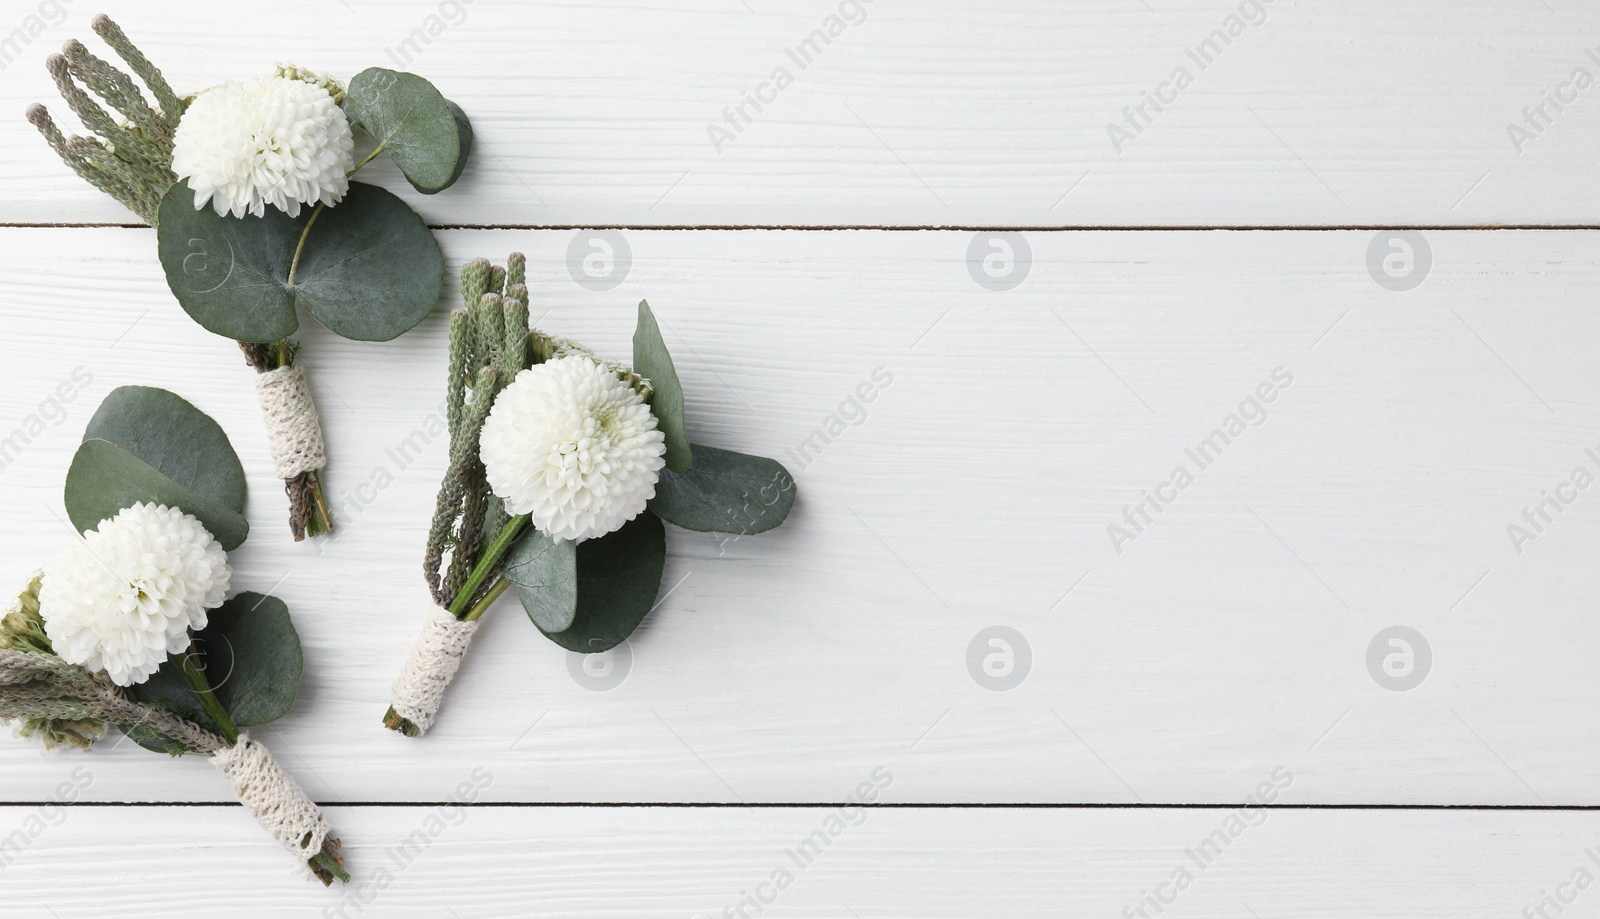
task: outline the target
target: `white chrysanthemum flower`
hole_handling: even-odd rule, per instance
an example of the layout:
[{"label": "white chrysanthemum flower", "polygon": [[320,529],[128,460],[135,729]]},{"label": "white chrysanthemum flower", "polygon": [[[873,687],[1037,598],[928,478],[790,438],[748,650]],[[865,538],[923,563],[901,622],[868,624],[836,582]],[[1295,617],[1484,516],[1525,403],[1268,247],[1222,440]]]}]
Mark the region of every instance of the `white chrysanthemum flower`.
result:
[{"label": "white chrysanthemum flower", "polygon": [[297,79],[270,77],[251,81],[224,84],[197,95],[184,113],[174,135],[173,173],[190,183],[198,210],[210,201],[218,214],[262,216],[268,203],[295,217],[304,203],[337,204],[348,191],[354,144],[348,119],[326,89]]},{"label": "white chrysanthemum flower", "polygon": [[481,433],[481,456],[490,486],[511,514],[529,514],[536,527],[552,538],[579,541],[613,532],[645,510],[664,464],[665,440],[649,407],[632,387],[588,357],[573,354],[524,369],[497,397]]},{"label": "white chrysanthemum flower", "polygon": [[39,597],[41,619],[57,655],[92,671],[104,670],[115,684],[125,687],[146,681],[172,653],[183,651],[189,644],[188,630],[205,628],[208,609],[222,605],[232,576],[224,550],[195,517],[166,506],[138,503],[105,520],[46,567]]}]

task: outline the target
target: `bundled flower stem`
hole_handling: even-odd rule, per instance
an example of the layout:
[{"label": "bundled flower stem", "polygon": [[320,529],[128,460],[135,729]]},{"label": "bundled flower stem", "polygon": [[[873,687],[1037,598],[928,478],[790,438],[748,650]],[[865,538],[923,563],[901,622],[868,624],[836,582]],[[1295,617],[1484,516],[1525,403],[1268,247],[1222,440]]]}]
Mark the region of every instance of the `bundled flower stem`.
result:
[{"label": "bundled flower stem", "polygon": [[[304,369],[296,360],[298,349],[294,342],[286,339],[268,344],[244,342],[238,343],[246,360],[257,373],[257,385],[267,420],[273,456],[290,502],[289,523],[296,542],[310,536],[324,535],[332,531],[332,520],[321,484],[321,470],[327,461],[315,407],[304,384]],[[279,384],[291,386],[291,397],[301,402],[300,410],[283,413],[292,425],[297,420],[305,430],[297,434],[282,434],[272,426],[275,415],[266,384]]]},{"label": "bundled flower stem", "polygon": [[[26,116],[65,164],[84,180],[124,205],[153,227],[157,225],[161,199],[178,178],[172,169],[175,134],[189,100],[180,98],[158,70],[107,15],[97,15],[90,25],[132,72],[131,76],[92,54],[82,43],[72,39],[45,64],[64,101],[91,135],[66,137],[41,103],[29,106]],[[290,504],[290,527],[296,541],[330,532],[333,526],[319,480],[324,462],[321,433],[319,428],[296,442],[271,444],[280,471],[293,470],[283,477]],[[302,371],[294,371],[296,345],[285,339],[269,343],[239,342],[249,364],[261,375],[281,371],[280,376],[298,380]],[[279,67],[279,75],[324,87],[338,102],[344,91],[327,78],[291,67]],[[132,77],[142,81],[156,102],[152,107]],[[302,401],[309,407],[309,424],[318,423],[307,393]],[[89,94],[94,93],[117,114],[108,111]]]},{"label": "bundled flower stem", "polygon": [[582,655],[602,654],[626,641],[656,606],[668,558],[666,523],[701,532],[759,533],[781,526],[795,503],[794,478],[774,459],[690,443],[685,429],[682,385],[649,303],[639,301],[631,367],[606,360],[570,341],[529,329],[524,258],[513,252],[504,271],[479,258],[463,266],[460,285],[466,303],[451,314],[446,401],[451,450],[427,539],[423,570],[433,603],[422,633],[393,687],[385,725],[411,738],[428,732],[486,610],[512,586],[533,625],[557,646]]},{"label": "bundled flower stem", "polygon": [[262,746],[241,732],[217,699],[193,650],[181,660],[181,670],[202,705],[221,730],[220,735],[167,710],[131,700],[105,675],[65,661],[53,651],[39,612],[40,576],[36,575],[0,622],[0,720],[20,721],[23,736],[40,736],[48,749],[65,744],[85,749],[104,736],[108,724],[160,738],[209,758],[231,781],[238,797],[259,821],[326,886],[336,878],[348,882],[339,841],[329,835],[326,820],[295,783],[275,764]]},{"label": "bundled flower stem", "polygon": [[413,738],[426,731],[455,667],[442,674],[428,668],[422,646],[439,642],[459,663],[479,619],[510,584],[496,577],[503,555],[529,520],[526,515],[509,517],[489,490],[477,443],[496,395],[535,357],[529,329],[529,299],[525,281],[525,259],[515,252],[502,269],[481,258],[467,263],[461,271],[461,292],[466,305],[452,310],[449,325],[449,365],[447,379],[447,417],[450,439],[449,464],[438,494],[424,559],[424,573],[432,598],[439,608],[396,686],[396,696],[409,699],[389,708],[384,725]]},{"label": "bundled flower stem", "polygon": [[647,401],[652,393],[649,382],[630,368],[604,360],[576,344],[529,328],[529,302],[523,254],[511,253],[503,270],[480,258],[467,263],[460,274],[464,305],[451,311],[446,405],[450,442],[448,466],[439,491],[424,556],[423,573],[436,606],[394,689],[394,702],[385,715],[385,726],[412,738],[427,732],[482,616],[512,584],[502,573],[506,554],[530,526],[530,513],[509,514],[490,487],[479,444],[497,397],[529,367],[578,354]]}]

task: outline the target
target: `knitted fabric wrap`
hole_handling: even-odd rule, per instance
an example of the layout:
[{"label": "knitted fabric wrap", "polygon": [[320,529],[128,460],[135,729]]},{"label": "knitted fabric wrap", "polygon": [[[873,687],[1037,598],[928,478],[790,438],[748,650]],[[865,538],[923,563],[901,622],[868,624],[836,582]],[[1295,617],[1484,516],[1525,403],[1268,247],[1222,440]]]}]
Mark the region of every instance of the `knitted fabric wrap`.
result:
[{"label": "knitted fabric wrap", "polygon": [[443,608],[436,605],[431,611],[411,655],[393,686],[391,700],[393,711],[416,726],[420,735],[428,730],[440,709],[445,691],[454,677],[478,627],[478,621],[463,622]]},{"label": "knitted fabric wrap", "polygon": [[214,754],[210,760],[230,781],[240,801],[281,846],[303,863],[319,852],[330,832],[330,825],[316,806],[272,758],[264,746],[241,733],[237,743]]},{"label": "knitted fabric wrap", "polygon": [[301,365],[296,364],[257,374],[255,378],[256,387],[268,434],[269,443],[279,479],[290,480],[303,473],[323,468],[326,463],[324,443],[318,415]]}]

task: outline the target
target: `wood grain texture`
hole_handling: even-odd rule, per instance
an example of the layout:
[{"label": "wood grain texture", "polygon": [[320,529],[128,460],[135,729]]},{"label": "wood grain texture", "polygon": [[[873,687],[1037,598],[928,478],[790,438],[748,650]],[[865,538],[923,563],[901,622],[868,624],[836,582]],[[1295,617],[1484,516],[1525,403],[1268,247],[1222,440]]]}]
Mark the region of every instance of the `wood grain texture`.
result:
[{"label": "wood grain texture", "polygon": [[[328,435],[339,538],[292,545],[240,355],[182,317],[158,272],[149,230],[0,230],[7,301],[0,315],[0,435],[39,413],[76,368],[93,379],[0,473],[0,581],[16,583],[70,538],[58,497],[67,459],[95,403],[122,382],[166,386],[193,400],[228,429],[250,475],[252,538],[235,556],[237,588],[275,592],[289,603],[307,646],[308,678],[294,714],[262,734],[319,800],[335,802],[439,800],[474,765],[495,772],[486,801],[835,802],[876,766],[892,768],[900,802],[1238,803],[1276,768],[1293,770],[1292,803],[1596,804],[1600,732],[1591,716],[1600,494],[1591,487],[1517,554],[1506,527],[1593,459],[1600,432],[1592,346],[1600,327],[1589,296],[1600,270],[1590,233],[1431,232],[1432,274],[1412,292],[1386,291],[1368,274],[1369,232],[1032,233],[1029,276],[1010,292],[985,290],[968,271],[968,232],[627,232],[632,267],[621,287],[599,293],[575,284],[567,263],[572,231],[447,231],[440,234],[452,270],[469,257],[525,250],[538,325],[625,357],[638,299],[648,297],[681,368],[695,441],[782,458],[798,478],[801,499],[785,528],[735,541],[671,530],[665,599],[633,640],[631,672],[609,692],[590,690],[508,600],[491,612],[432,734],[416,742],[379,728],[388,688],[422,620],[421,539],[445,455],[424,430],[442,395],[443,313],[389,346],[343,342],[308,323],[302,338]],[[159,760],[127,744],[91,754],[96,801],[218,801],[227,794],[203,763]],[[1280,367],[1293,381],[1119,555],[1106,529],[1179,466]],[[1431,673],[1409,693],[1383,689],[1368,672],[1368,643],[1396,624],[1420,630],[1432,649]],[[995,624],[1017,629],[1031,648],[1031,671],[1014,690],[989,691],[969,673],[969,643]],[[10,800],[44,800],[75,758],[45,758],[21,741],[0,745]],[[835,414],[858,419],[806,463],[792,454]],[[846,400],[876,372],[893,377],[859,413]]]},{"label": "wood grain texture", "polygon": [[[1600,130],[1600,91],[1571,83],[1578,68],[1600,77],[1600,52],[1590,55],[1600,10],[1573,0],[1511,4],[1262,1],[1252,6],[1211,0],[963,2],[721,0],[521,4],[498,0],[208,2],[65,4],[12,0],[0,7],[0,36],[37,25],[38,37],[0,46],[0,140],[8,166],[0,176],[0,222],[129,221],[130,215],[68,173],[20,117],[28,102],[55,100],[41,61],[66,37],[88,37],[91,14],[109,10],[183,91],[260,73],[282,58],[347,78],[369,65],[409,69],[428,77],[469,112],[477,132],[477,155],[460,185],[437,197],[408,196],[431,223],[545,225],[1374,225],[1593,224],[1600,200],[1589,175]],[[1107,130],[1142,104],[1139,135],[1117,149]],[[708,133],[731,117],[739,133],[719,146]],[[396,191],[404,185],[392,167],[374,173]],[[1179,67],[1193,79],[1181,92],[1167,87]],[[66,13],[29,20],[43,6]],[[1145,93],[1168,97],[1156,112]],[[767,98],[758,112],[746,93]],[[1512,123],[1530,135],[1514,142]]]},{"label": "wood grain texture", "polygon": [[[329,816],[345,840],[356,883],[341,892],[295,878],[287,861],[238,808],[90,808],[47,812],[42,830],[5,869],[9,915],[24,919],[215,917],[218,900],[196,890],[227,891],[236,914],[366,918],[430,916],[488,919],[591,916],[687,919],[771,915],[841,919],[1101,916],[1158,915],[1145,898],[1172,897],[1165,913],[1198,917],[1403,915],[1421,917],[1518,916],[1543,895],[1577,897],[1561,905],[1577,915],[1596,892],[1570,886],[1575,868],[1591,871],[1600,819],[1594,813],[1376,812],[1251,811],[1235,816],[1240,832],[1203,866],[1188,854],[1228,825],[1229,811],[943,811],[785,809],[760,811],[609,808],[473,809],[439,808],[330,809]],[[826,833],[832,816],[839,831],[804,867],[788,854],[814,833]],[[0,829],[23,828],[36,809],[0,809]],[[1179,869],[1192,877],[1182,891],[1170,884]],[[78,865],[74,883],[64,883],[62,865]],[[793,878],[781,890],[779,870]]]}]

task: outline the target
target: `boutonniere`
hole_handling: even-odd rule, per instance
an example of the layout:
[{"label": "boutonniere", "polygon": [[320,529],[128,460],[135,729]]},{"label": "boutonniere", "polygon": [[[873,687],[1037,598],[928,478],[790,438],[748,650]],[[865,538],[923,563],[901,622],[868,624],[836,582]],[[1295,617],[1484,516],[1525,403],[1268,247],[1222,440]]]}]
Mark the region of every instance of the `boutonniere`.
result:
[{"label": "boutonniere", "polygon": [[483,615],[495,600],[513,587],[533,624],[549,639],[572,652],[598,654],[627,639],[655,605],[667,554],[664,521],[687,529],[741,536],[770,530],[783,522],[796,500],[795,482],[782,465],[770,459],[690,443],[684,429],[684,392],[650,306],[640,302],[631,367],[601,357],[571,341],[530,329],[524,256],[514,252],[503,269],[479,258],[463,266],[460,285],[466,305],[451,311],[446,401],[451,453],[427,539],[423,571],[434,603],[419,639],[394,688],[385,725],[410,737],[429,729]]},{"label": "boutonniere", "polygon": [[332,525],[319,474],[327,462],[319,420],[293,335],[302,308],[334,333],[353,340],[388,341],[411,329],[431,311],[442,290],[444,263],[438,244],[421,217],[397,196],[378,186],[350,180],[369,161],[386,152],[414,188],[427,195],[442,191],[461,177],[474,139],[465,113],[420,76],[370,67],[344,86],[330,77],[282,64],[273,75],[230,82],[181,97],[114,22],[102,15],[91,26],[133,74],[124,73],[73,40],[47,61],[48,73],[89,136],[65,137],[42,104],[32,106],[26,115],[68,167],[157,228],[159,257],[173,295],[196,322],[216,334],[237,340],[253,370],[277,473],[290,497],[290,526],[296,539],[328,532]]},{"label": "boutonniere", "polygon": [[174,393],[147,387],[122,387],[112,392],[93,417],[66,477],[65,506],[80,539],[49,562],[0,618],[0,716],[49,748],[67,746],[88,749],[114,725],[139,745],[160,754],[205,756],[230,782],[238,798],[281,846],[326,884],[348,878],[338,844],[319,809],[246,729],[270,723],[288,713],[304,672],[300,641],[282,600],[250,591],[227,596],[234,583],[228,557],[247,537],[244,473],[226,435],[214,421]]}]

